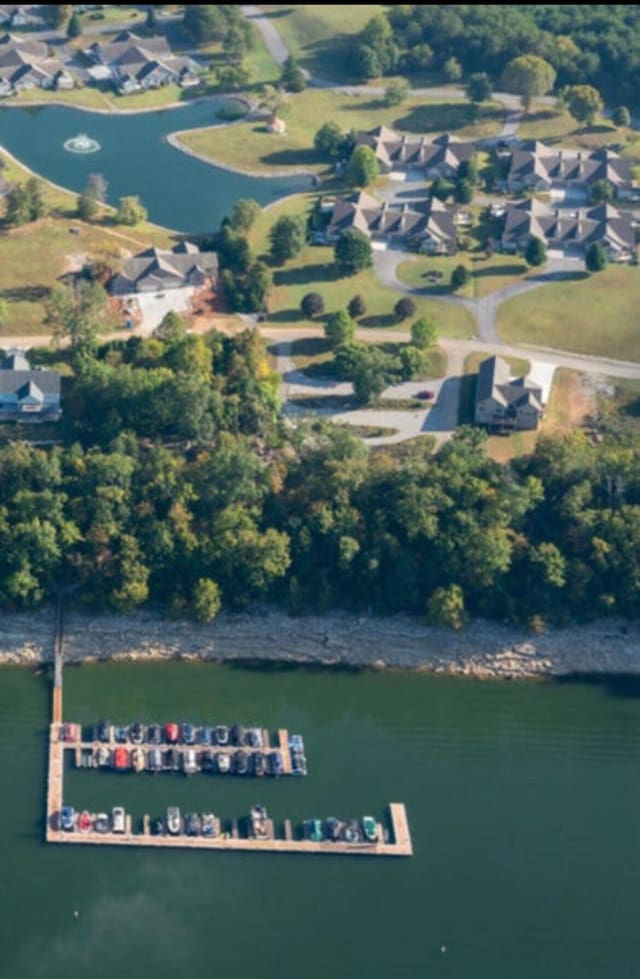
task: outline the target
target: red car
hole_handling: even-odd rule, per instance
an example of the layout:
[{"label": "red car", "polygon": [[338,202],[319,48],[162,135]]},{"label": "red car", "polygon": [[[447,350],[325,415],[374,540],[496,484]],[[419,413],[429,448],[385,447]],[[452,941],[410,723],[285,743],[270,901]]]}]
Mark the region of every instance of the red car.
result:
[{"label": "red car", "polygon": [[433,390],[429,389],[425,389],[418,392],[415,397],[422,400],[430,400],[434,398],[435,394]]}]

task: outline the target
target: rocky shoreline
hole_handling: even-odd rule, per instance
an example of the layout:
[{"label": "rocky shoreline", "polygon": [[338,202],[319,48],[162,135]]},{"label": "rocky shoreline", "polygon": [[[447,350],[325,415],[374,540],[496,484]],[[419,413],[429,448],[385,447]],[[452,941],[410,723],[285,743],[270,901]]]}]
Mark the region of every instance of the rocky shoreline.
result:
[{"label": "rocky shoreline", "polygon": [[[458,633],[424,626],[419,619],[406,616],[383,618],[342,613],[293,619],[278,611],[269,609],[249,614],[222,614],[214,624],[201,626],[163,618],[157,613],[145,611],[126,616],[69,611],[65,615],[64,642],[65,662],[187,660],[234,661],[316,665],[337,668],[397,668],[486,679],[510,679],[566,675],[578,673],[640,674],[640,624],[616,620],[602,620],[533,636],[524,630],[477,620]],[[39,667],[52,660],[55,614],[51,607],[26,614],[0,613],[0,664]]]}]

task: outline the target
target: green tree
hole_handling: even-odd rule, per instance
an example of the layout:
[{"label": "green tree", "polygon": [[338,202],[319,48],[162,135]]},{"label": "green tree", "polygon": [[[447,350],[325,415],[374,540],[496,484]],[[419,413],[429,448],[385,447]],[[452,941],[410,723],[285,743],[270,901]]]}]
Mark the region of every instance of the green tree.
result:
[{"label": "green tree", "polygon": [[69,340],[72,351],[79,354],[84,354],[94,350],[99,332],[113,325],[107,293],[97,281],[83,281],[75,288],[57,282],[52,288],[46,306],[46,322],[52,329],[54,340],[58,342]]},{"label": "green tree", "polygon": [[67,38],[74,39],[80,36],[82,32],[82,26],[78,15],[74,12],[69,19],[66,30]]},{"label": "green tree", "polygon": [[77,209],[78,217],[84,221],[89,221],[97,215],[99,208],[98,202],[94,193],[90,188],[86,188],[78,197],[77,202]]},{"label": "green tree", "polygon": [[393,107],[402,104],[408,97],[410,90],[409,82],[402,78],[392,80],[385,89],[383,99],[383,104],[388,107]]},{"label": "green tree", "polygon": [[474,188],[479,182],[479,172],[477,162],[473,158],[469,160],[464,160],[459,164],[456,177],[457,181],[468,180]]},{"label": "green tree", "polygon": [[543,265],[546,261],[547,257],[546,246],[543,240],[537,237],[532,236],[527,244],[524,255],[526,261],[530,266],[537,267]]},{"label": "green tree", "polygon": [[116,222],[123,225],[130,226],[134,226],[147,220],[147,211],[140,201],[139,196],[124,196],[119,199],[119,205],[116,214]]},{"label": "green tree", "polygon": [[238,91],[245,87],[249,84],[251,77],[251,72],[249,68],[241,63],[221,65],[216,70],[216,75],[220,88],[224,91]]},{"label": "green tree", "polygon": [[454,198],[456,202],[464,205],[472,202],[474,194],[474,190],[473,185],[470,179],[463,178],[461,179],[457,179],[454,188]]},{"label": "green tree", "polygon": [[163,318],[161,322],[154,330],[153,335],[156,339],[160,340],[168,344],[174,344],[183,341],[186,336],[186,324],[180,314],[171,309]]},{"label": "green tree", "polygon": [[221,41],[224,37],[228,28],[228,23],[221,5],[199,5],[187,4],[184,8],[184,14],[182,22],[183,29],[192,42],[199,45],[215,41]]},{"label": "green tree", "polygon": [[348,344],[352,343],[355,337],[356,325],[346,311],[340,311],[329,315],[324,329],[325,335],[332,349]]},{"label": "green tree", "polygon": [[475,104],[479,104],[490,99],[493,91],[491,82],[486,72],[476,72],[469,76],[468,80],[465,86],[465,93],[470,102]]},{"label": "green tree", "polygon": [[453,270],[451,274],[450,284],[453,291],[458,291],[469,283],[471,275],[466,266],[459,264]]},{"label": "green tree", "polygon": [[437,335],[436,327],[433,321],[426,317],[421,317],[414,322],[411,326],[411,343],[417,348],[421,350],[425,350],[430,348],[434,345]]},{"label": "green tree", "polygon": [[279,265],[290,259],[298,256],[304,248],[306,237],[306,226],[303,216],[290,216],[284,215],[279,218],[270,230],[269,235],[271,256],[274,262]]},{"label": "green tree", "polygon": [[73,5],[43,5],[42,10],[47,23],[55,29],[62,29],[73,13]]},{"label": "green tree", "polygon": [[290,55],[283,64],[281,74],[280,83],[287,91],[297,93],[302,92],[306,87],[307,82],[305,73],[300,67],[295,59]]},{"label": "green tree", "polygon": [[319,293],[311,292],[304,295],[300,304],[301,311],[306,318],[310,319],[323,314],[325,307],[323,298]]},{"label": "green tree", "polygon": [[365,188],[379,176],[379,165],[374,152],[369,146],[362,145],[355,148],[348,163],[345,175],[348,185]]},{"label": "green tree", "polygon": [[604,103],[597,89],[589,85],[577,85],[566,88],[564,95],[564,101],[569,112],[577,122],[585,124],[592,125],[598,114],[602,111]]},{"label": "green tree", "polygon": [[155,34],[157,31],[157,17],[154,5],[148,5],[145,23],[146,31],[150,34]]},{"label": "green tree", "polygon": [[607,202],[611,202],[615,196],[615,189],[612,183],[604,178],[599,180],[594,181],[589,190],[589,199],[592,203]]},{"label": "green tree", "polygon": [[373,263],[372,247],[369,239],[365,234],[357,229],[349,229],[340,236],[334,247],[334,255],[337,268],[340,275],[347,276],[353,275],[358,272],[372,267]]},{"label": "green tree", "polygon": [[626,106],[623,105],[616,107],[612,114],[612,120],[617,127],[629,127],[631,123],[631,116],[629,110]]},{"label": "green tree", "polygon": [[364,297],[360,294],[356,294],[349,302],[347,309],[350,316],[356,320],[365,315],[366,311],[366,303]]},{"label": "green tree", "polygon": [[465,623],[465,611],[464,594],[462,588],[455,583],[447,587],[439,587],[434,590],[427,603],[426,619],[429,625],[461,630]]},{"label": "green tree", "polygon": [[407,319],[415,315],[417,307],[415,301],[409,297],[403,297],[394,304],[394,314],[398,322],[402,322]]},{"label": "green tree", "polygon": [[28,194],[24,185],[13,184],[10,188],[6,196],[5,223],[10,226],[19,226],[31,220],[30,215],[30,199]]},{"label": "green tree", "polygon": [[247,38],[243,30],[239,26],[232,26],[227,30],[222,43],[223,52],[232,63],[237,63],[241,62],[246,52],[247,46]]},{"label": "green tree", "polygon": [[506,66],[502,75],[502,84],[505,90],[521,96],[524,108],[528,111],[534,98],[545,95],[553,88],[556,78],[556,73],[554,68],[542,58],[533,54],[525,54],[512,59]]},{"label": "green tree", "polygon": [[321,157],[333,159],[337,157],[340,153],[344,139],[344,135],[339,125],[335,122],[331,121],[324,124],[318,130],[314,137],[314,147],[316,151]]},{"label": "green tree", "polygon": [[108,183],[102,174],[97,173],[95,174],[90,174],[87,183],[87,189],[92,192],[100,203],[105,203],[107,199],[107,195]]},{"label": "green tree", "polygon": [[30,177],[27,181],[25,186],[29,201],[29,206],[30,220],[37,220],[43,217],[47,214],[47,208],[44,193],[44,186],[43,182],[35,177]]},{"label": "green tree", "polygon": [[431,194],[438,199],[444,202],[452,193],[453,189],[451,184],[445,180],[442,176],[438,176],[432,183],[431,188]]},{"label": "green tree", "polygon": [[253,199],[240,199],[234,203],[231,215],[231,225],[234,230],[245,233],[251,230],[262,211],[260,204]]},{"label": "green tree", "polygon": [[192,614],[196,621],[204,623],[212,622],[217,617],[222,605],[220,589],[217,583],[213,580],[209,578],[201,578],[195,583],[191,604]]},{"label": "green tree", "polygon": [[442,69],[445,80],[452,83],[458,81],[462,78],[463,70],[461,64],[455,57],[450,57],[445,62]]},{"label": "green tree", "polygon": [[597,242],[593,242],[588,248],[585,257],[585,266],[589,272],[596,272],[604,270],[608,263],[608,259],[606,250],[604,246]]}]

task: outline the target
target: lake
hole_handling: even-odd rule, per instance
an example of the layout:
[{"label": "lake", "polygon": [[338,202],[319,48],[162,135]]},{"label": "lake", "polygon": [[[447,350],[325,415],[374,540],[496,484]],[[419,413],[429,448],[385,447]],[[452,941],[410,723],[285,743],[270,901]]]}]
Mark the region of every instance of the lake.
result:
[{"label": "lake", "polygon": [[182,719],[254,722],[304,733],[310,776],[284,780],[134,775],[71,770],[65,780],[66,802],[96,810],[121,803],[137,815],[163,812],[168,804],[214,810],[225,818],[242,816],[253,802],[264,802],[275,819],[371,813],[381,817],[389,800],[406,802],[416,852],[412,859],[387,859],[48,846],[42,842],[49,680],[12,667],[0,671],[0,773],[3,803],[0,813],[0,976],[4,979],[114,979],[166,979],[187,976],[282,979],[422,979],[542,979],[625,979],[637,976],[638,938],[636,900],[640,866],[640,703],[637,686],[579,683],[485,683],[402,673],[380,674],[288,669],[259,672],[215,664],[97,664],[65,671],[65,717],[87,724],[105,715],[113,721]]},{"label": "lake", "polygon": [[[174,131],[216,125],[220,99],[194,102],[174,109],[125,115],[93,113],[60,106],[40,106],[0,109],[0,144],[36,173],[74,192],[80,192],[86,185],[89,174],[99,172],[108,180],[108,202],[116,205],[120,196],[138,195],[148,210],[150,219],[157,223],[183,232],[202,233],[217,229],[223,217],[229,214],[233,204],[238,198],[255,198],[262,206],[311,186],[311,178],[303,176],[264,178],[243,176],[203,162],[175,149],[164,140],[165,135]],[[99,142],[99,152],[83,155],[64,150],[64,141],[82,132]],[[225,140],[225,127],[220,127],[220,139]]]}]

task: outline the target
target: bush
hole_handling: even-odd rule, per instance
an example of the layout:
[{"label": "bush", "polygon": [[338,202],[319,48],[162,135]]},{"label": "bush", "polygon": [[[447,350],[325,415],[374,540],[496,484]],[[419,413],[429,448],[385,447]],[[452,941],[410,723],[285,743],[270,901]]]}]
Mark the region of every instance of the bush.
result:
[{"label": "bush", "polygon": [[335,313],[331,314],[325,326],[325,336],[329,343],[332,349],[345,345],[351,344],[355,337],[356,325],[346,311],[340,311]]},{"label": "bush", "polygon": [[463,265],[461,264],[456,266],[452,272],[450,282],[452,290],[457,291],[467,285],[471,278],[470,271]]},{"label": "bush", "polygon": [[368,237],[362,232],[356,229],[350,229],[339,237],[334,249],[334,253],[336,265],[341,275],[353,275],[360,271],[372,267],[373,263],[372,247]]},{"label": "bush", "polygon": [[409,297],[404,297],[397,301],[394,307],[394,313],[398,321],[401,322],[415,315],[417,307],[413,299]]},{"label": "bush", "polygon": [[320,315],[324,312],[325,306],[323,298],[319,293],[311,292],[304,295],[300,304],[301,311],[308,319],[312,319],[316,316]]},{"label": "bush", "polygon": [[528,264],[534,267],[538,267],[546,261],[547,256],[545,243],[540,239],[536,237],[531,237],[525,251],[525,259]]},{"label": "bush", "polygon": [[603,245],[593,242],[589,247],[586,253],[585,260],[586,269],[590,272],[596,272],[604,270],[608,264],[607,253]]},{"label": "bush", "polygon": [[619,106],[612,112],[612,120],[617,127],[628,127],[631,123],[631,118],[629,110],[626,106]]},{"label": "bush", "polygon": [[366,304],[362,295],[358,294],[351,299],[348,305],[348,313],[353,319],[357,319],[366,313]]}]

